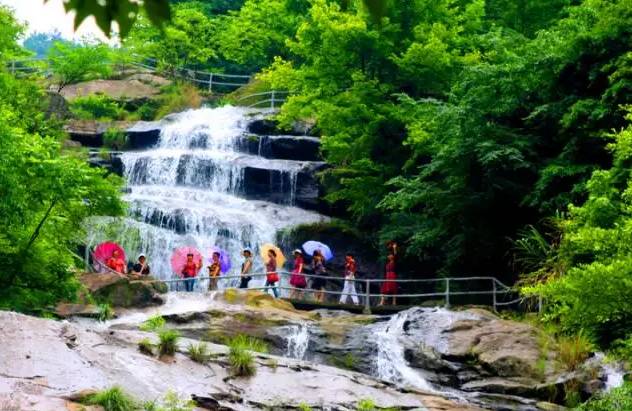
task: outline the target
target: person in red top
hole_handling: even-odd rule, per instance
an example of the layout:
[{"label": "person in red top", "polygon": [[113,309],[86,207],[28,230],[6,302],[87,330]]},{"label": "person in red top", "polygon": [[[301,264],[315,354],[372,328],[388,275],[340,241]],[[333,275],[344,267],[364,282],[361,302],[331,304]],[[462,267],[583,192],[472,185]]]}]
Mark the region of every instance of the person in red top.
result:
[{"label": "person in red top", "polygon": [[290,299],[297,298],[302,300],[303,294],[303,289],[305,289],[307,285],[306,279],[303,273],[304,261],[301,250],[297,249],[294,252],[295,259],[294,262],[294,267],[290,279],[290,284],[293,287],[290,294]]},{"label": "person in red top", "polygon": [[349,295],[355,305],[359,304],[359,300],[357,294],[355,286],[356,266],[356,262],[352,254],[348,253],[345,258],[345,268],[344,279],[345,277],[344,285],[340,301],[341,304],[345,304]]},{"label": "person in red top", "polygon": [[382,284],[381,289],[381,294],[383,294],[380,301],[379,305],[383,305],[386,299],[386,295],[392,295],[392,305],[396,305],[397,284],[394,280],[398,279],[397,278],[395,270],[395,255],[391,253],[387,257],[387,262],[385,266],[385,280]]},{"label": "person in red top", "polygon": [[266,289],[266,294],[269,287],[271,287],[274,295],[277,299],[279,296],[279,292],[276,284],[279,280],[279,277],[276,271],[277,268],[276,253],[274,250],[270,249],[268,252],[268,261],[266,264],[266,281],[265,285]]},{"label": "person in red top", "polygon": [[118,250],[114,250],[111,257],[107,260],[106,265],[112,270],[122,275],[127,274],[126,264],[124,260],[120,257],[120,253]]},{"label": "person in red top", "polygon": [[192,292],[194,288],[195,280],[197,273],[201,267],[200,263],[194,261],[194,254],[187,254],[187,260],[181,272],[182,276],[187,280],[184,281],[185,287],[186,292]]}]

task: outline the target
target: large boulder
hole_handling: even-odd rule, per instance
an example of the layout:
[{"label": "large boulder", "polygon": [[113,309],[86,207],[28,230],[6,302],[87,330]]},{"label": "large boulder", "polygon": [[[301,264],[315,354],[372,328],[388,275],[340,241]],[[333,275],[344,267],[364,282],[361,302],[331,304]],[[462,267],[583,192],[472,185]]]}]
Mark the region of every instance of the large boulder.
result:
[{"label": "large boulder", "polygon": [[107,303],[115,307],[145,307],[149,306],[160,305],[164,303],[164,297],[160,295],[168,291],[167,286],[163,283],[155,281],[150,277],[145,280],[134,280],[112,273],[109,272],[105,273],[84,273],[80,278],[81,283],[90,291],[97,301]]},{"label": "large boulder", "polygon": [[238,139],[238,149],[247,153],[273,159],[282,159],[302,161],[317,161],[321,160],[320,151],[320,139],[315,137],[303,136],[290,136],[286,135],[274,136],[257,135],[251,134],[242,136]]},{"label": "large boulder", "polygon": [[158,121],[139,121],[134,124],[125,130],[127,138],[127,146],[131,149],[137,150],[140,149],[146,149],[156,145],[158,143],[162,127],[162,123]]}]

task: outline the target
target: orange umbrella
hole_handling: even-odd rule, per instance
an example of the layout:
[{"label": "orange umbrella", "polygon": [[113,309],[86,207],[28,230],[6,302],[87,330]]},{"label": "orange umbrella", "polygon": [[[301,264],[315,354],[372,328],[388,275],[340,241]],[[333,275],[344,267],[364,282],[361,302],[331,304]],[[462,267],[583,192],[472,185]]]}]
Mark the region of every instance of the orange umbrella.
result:
[{"label": "orange umbrella", "polygon": [[277,267],[279,268],[283,267],[284,263],[285,263],[286,259],[282,252],[280,248],[270,243],[265,243],[260,248],[260,254],[264,262],[264,263],[268,261],[269,257],[268,256],[268,250],[274,250],[276,254],[276,259]]}]

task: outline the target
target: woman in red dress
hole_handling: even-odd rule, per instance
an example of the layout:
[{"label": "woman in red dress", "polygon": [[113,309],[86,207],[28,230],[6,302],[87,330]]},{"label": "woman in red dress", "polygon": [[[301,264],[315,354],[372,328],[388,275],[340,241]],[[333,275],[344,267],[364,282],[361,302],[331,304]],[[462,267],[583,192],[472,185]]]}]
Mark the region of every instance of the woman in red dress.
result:
[{"label": "woman in red dress", "polygon": [[[395,256],[392,252],[387,257],[387,262],[385,266],[385,280],[382,284],[381,289],[381,294],[386,295],[392,295],[392,305],[396,305],[397,284],[395,281],[397,278],[395,270]],[[382,296],[380,303],[380,305],[383,305],[388,297]]]},{"label": "woman in red dress", "polygon": [[304,264],[304,260],[301,251],[297,249],[298,250],[294,250],[294,254],[295,258],[294,263],[294,267],[290,279],[290,285],[293,287],[290,294],[290,299],[297,297],[296,298],[302,299],[303,295],[303,291],[306,287],[307,284],[305,276],[303,273]]}]

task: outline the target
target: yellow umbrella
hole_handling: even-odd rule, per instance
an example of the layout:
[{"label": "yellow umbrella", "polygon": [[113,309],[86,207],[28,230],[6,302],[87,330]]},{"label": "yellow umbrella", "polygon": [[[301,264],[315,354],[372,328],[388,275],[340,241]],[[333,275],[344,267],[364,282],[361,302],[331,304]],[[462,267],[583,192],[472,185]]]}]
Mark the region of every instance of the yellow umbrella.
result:
[{"label": "yellow umbrella", "polygon": [[282,267],[286,260],[280,248],[270,243],[265,243],[260,248],[260,254],[265,264],[269,260],[268,254],[268,250],[273,250],[276,254],[276,259],[277,267],[280,268]]}]

